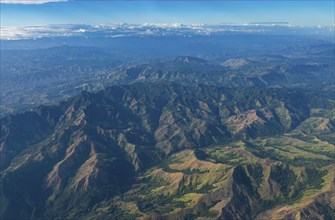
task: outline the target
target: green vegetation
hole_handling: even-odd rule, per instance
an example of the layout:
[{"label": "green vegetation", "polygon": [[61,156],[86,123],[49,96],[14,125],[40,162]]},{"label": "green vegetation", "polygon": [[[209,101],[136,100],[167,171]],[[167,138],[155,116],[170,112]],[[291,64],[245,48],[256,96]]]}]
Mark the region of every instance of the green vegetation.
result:
[{"label": "green vegetation", "polygon": [[296,177],[293,171],[289,169],[288,165],[286,163],[285,167],[284,165],[276,165],[272,167],[270,174],[270,178],[271,178],[279,184],[281,192],[283,193],[285,197],[287,197],[291,190],[291,186],[296,182]]}]

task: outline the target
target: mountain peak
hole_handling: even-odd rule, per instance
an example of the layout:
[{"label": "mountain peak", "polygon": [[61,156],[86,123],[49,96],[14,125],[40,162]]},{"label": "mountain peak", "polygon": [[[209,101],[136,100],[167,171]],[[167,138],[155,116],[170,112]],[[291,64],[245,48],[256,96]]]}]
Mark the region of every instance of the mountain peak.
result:
[{"label": "mountain peak", "polygon": [[177,62],[190,63],[196,63],[204,65],[204,64],[208,64],[210,62],[206,60],[201,58],[189,56],[180,56],[176,58],[173,60]]}]

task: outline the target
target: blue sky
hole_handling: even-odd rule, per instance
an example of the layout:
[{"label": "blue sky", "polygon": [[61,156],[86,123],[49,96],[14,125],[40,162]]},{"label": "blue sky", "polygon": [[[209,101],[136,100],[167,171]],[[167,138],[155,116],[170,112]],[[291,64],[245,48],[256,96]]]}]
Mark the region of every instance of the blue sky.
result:
[{"label": "blue sky", "polygon": [[[97,24],[120,23],[178,23],[188,24],[193,23],[215,24],[224,23],[241,23],[275,21],[281,21],[288,22],[293,25],[334,25],[334,1],[263,1],[156,1],[87,1],[89,0],[73,1],[47,3],[43,4],[0,4],[1,8],[1,26],[20,26],[42,24]],[[1,0],[4,1],[25,1],[23,0]],[[25,0],[28,1],[49,1],[47,0]]]}]

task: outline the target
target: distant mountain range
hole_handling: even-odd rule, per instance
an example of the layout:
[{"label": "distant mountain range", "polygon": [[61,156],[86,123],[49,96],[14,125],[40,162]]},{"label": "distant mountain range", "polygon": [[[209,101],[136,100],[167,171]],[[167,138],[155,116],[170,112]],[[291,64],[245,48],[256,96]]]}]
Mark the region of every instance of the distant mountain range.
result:
[{"label": "distant mountain range", "polygon": [[1,70],[2,87],[1,96],[2,102],[0,106],[1,111],[0,116],[28,109],[43,104],[52,104],[70,97],[84,90],[93,92],[115,84],[127,84],[139,82],[172,81],[186,85],[203,84],[230,87],[247,87],[251,86],[266,87],[273,87],[312,86],[333,83],[334,75],[334,53],[333,44],[320,44],[304,48],[289,48],[285,55],[263,54],[250,56],[247,52],[240,52],[242,57],[221,55],[213,57],[210,60],[192,56],[181,56],[173,58],[167,58],[159,61],[143,58],[148,61],[144,64],[132,64],[139,63],[126,56],[121,56],[108,49],[92,47],[70,47],[66,46],[35,50],[3,50],[1,54],[2,61]]},{"label": "distant mountain range", "polygon": [[[302,218],[331,219],[335,211],[334,168],[334,129],[335,123],[334,100],[306,90],[282,88],[226,88],[204,85],[188,86],[168,82],[164,83],[141,83],[113,86],[96,93],[85,92],[55,106],[41,106],[35,110],[6,117],[1,119],[1,178],[2,191],[0,201],[2,219],[133,219],[137,217],[144,219],[193,219],[197,218],[216,219],[290,219],[297,215]],[[184,57],[173,61],[207,65],[207,61]]]},{"label": "distant mountain range", "polygon": [[228,87],[238,87],[257,86],[261,87],[276,86],[291,86],[328,83],[334,78],[333,65],[309,62],[308,64],[303,60],[295,60],[282,56],[263,55],[265,56],[254,57],[247,59],[230,59],[219,65],[200,58],[185,56],[179,57],[171,61],[161,62],[145,65],[137,65],[120,71],[112,76],[124,83],[143,81],[152,81],[167,80],[187,84],[203,84],[220,85]]}]

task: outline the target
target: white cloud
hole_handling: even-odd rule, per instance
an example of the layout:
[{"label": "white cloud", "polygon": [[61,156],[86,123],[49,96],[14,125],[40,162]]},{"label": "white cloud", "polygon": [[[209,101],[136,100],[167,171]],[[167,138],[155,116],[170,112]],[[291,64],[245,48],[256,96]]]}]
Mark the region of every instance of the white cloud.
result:
[{"label": "white cloud", "polygon": [[17,27],[9,26],[0,26],[0,34],[1,32],[0,39],[3,40],[9,40],[30,39],[38,38],[51,37],[76,36],[81,34],[72,30],[71,26],[64,25],[56,26],[41,25],[37,26],[38,25],[34,26]]},{"label": "white cloud", "polygon": [[84,33],[88,31],[85,29],[79,29],[77,30],[72,31],[78,33]]},{"label": "white cloud", "polygon": [[3,4],[43,4],[53,2],[64,2],[68,0],[0,0],[0,3]]}]

